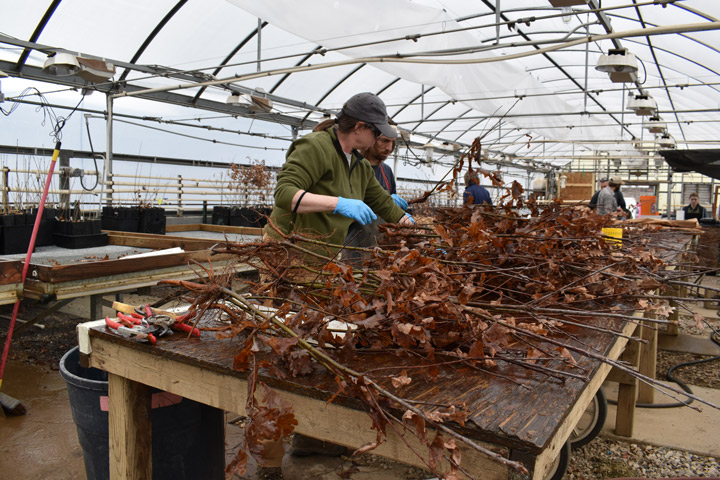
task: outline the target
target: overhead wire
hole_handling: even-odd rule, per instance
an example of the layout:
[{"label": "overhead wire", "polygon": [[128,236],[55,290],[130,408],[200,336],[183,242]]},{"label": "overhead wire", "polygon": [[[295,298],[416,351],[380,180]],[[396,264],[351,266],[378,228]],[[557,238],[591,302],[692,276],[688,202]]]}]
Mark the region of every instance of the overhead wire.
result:
[{"label": "overhead wire", "polygon": [[201,137],[178,132],[142,124],[126,120],[116,118],[114,121],[154,130],[179,136],[216,144],[220,144],[268,151],[286,151],[286,148],[278,147],[264,147],[260,146],[239,144],[235,143]]}]

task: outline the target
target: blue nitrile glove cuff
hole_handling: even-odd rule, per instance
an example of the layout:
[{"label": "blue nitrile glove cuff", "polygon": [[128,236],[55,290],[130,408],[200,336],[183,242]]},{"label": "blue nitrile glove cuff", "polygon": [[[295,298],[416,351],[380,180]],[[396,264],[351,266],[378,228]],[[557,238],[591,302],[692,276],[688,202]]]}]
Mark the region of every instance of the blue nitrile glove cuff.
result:
[{"label": "blue nitrile glove cuff", "polygon": [[414,225],[416,223],[414,219],[410,214],[406,212],[405,215]]},{"label": "blue nitrile glove cuff", "polygon": [[397,205],[404,210],[407,210],[408,206],[408,204],[406,200],[405,200],[397,194],[391,194],[391,196],[396,205]]},{"label": "blue nitrile glove cuff", "polygon": [[377,217],[370,207],[360,200],[354,199],[347,199],[342,197],[338,197],[338,202],[333,212],[358,221],[362,225],[367,225],[377,218]]}]

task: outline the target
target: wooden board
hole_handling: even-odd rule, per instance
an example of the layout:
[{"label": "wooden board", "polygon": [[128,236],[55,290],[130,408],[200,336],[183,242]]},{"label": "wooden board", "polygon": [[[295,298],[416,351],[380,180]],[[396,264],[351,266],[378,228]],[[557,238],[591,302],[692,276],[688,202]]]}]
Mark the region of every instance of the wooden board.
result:
[{"label": "wooden board", "polygon": [[22,274],[22,262],[15,260],[0,260],[0,285],[17,284],[21,282]]},{"label": "wooden board", "polygon": [[559,197],[565,201],[584,201],[589,202],[595,191],[595,174],[591,172],[570,172],[560,174],[566,176],[565,188],[560,188]]},{"label": "wooden board", "polygon": [[166,225],[166,233],[174,233],[190,231],[201,231],[238,234],[245,235],[249,235],[262,236],[262,228],[220,225],[208,224],[180,224],[176,225]]},{"label": "wooden board", "polygon": [[15,303],[18,297],[18,291],[22,285],[18,284],[0,284],[0,305],[5,305]]},{"label": "wooden board", "polygon": [[59,282],[80,280],[121,274],[134,273],[179,266],[184,267],[195,262],[205,263],[209,260],[216,261],[231,260],[232,256],[227,254],[213,255],[208,251],[204,250],[195,251],[144,258],[105,260],[65,265],[50,266],[44,265],[31,265],[31,278],[44,282],[55,283]]},{"label": "wooden board", "polygon": [[21,278],[22,280],[22,262],[18,261],[12,261],[0,260],[0,305],[3,305],[15,303],[18,297],[18,292],[22,292]]},{"label": "wooden board", "polygon": [[[163,280],[186,280],[197,281],[199,274],[205,274],[200,265],[206,268],[223,269],[227,264],[236,262],[231,258],[222,260],[218,258],[214,258],[212,265],[206,261],[191,268],[187,265],[171,266],[155,269],[103,275],[87,278],[53,282],[48,282],[31,279],[27,280],[24,287],[24,297],[39,299],[52,294],[56,299],[73,298],[129,290],[156,285]],[[254,268],[244,264],[234,264],[233,267],[236,272],[254,271]]]}]

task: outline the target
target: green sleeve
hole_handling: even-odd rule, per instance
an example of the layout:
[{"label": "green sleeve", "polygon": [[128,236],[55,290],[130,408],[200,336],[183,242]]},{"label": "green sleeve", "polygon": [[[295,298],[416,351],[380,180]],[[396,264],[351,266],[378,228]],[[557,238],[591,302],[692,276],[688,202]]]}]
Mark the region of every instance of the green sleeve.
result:
[{"label": "green sleeve", "polygon": [[309,190],[323,175],[326,164],[322,150],[316,141],[311,137],[305,136],[295,141],[291,146],[287,155],[286,161],[277,177],[277,182],[275,190],[275,205],[290,212],[292,200],[298,190]]}]

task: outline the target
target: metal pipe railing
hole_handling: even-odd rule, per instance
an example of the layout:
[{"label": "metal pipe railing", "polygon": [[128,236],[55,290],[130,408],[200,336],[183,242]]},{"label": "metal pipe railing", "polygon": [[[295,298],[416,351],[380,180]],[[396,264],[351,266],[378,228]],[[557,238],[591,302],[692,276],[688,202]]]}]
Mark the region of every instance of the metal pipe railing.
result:
[{"label": "metal pipe railing", "polygon": [[[115,173],[110,175],[107,181],[100,180],[94,190],[53,188],[48,191],[50,195],[72,199],[62,208],[79,208],[84,212],[99,212],[101,204],[98,200],[98,195],[112,195],[114,205],[128,206],[141,204],[158,206],[167,210],[175,210],[179,216],[185,211],[200,210],[204,205],[272,206],[274,195],[274,178],[269,186],[262,188],[239,186],[230,179],[187,178],[182,176],[156,176],[120,174]],[[35,204],[34,198],[42,193],[40,188],[29,185],[30,176],[40,174],[41,170],[26,168],[17,170],[2,166],[0,189],[3,211],[24,209]],[[449,192],[438,192],[431,198],[430,205],[454,206],[461,204],[461,198],[449,196]],[[428,181],[425,188],[399,188],[398,193],[408,198],[420,196],[427,189],[432,188],[432,182]],[[48,205],[61,203],[49,199]],[[95,171],[86,171],[86,175],[94,175]],[[54,177],[52,182],[57,182],[59,177]]]}]

